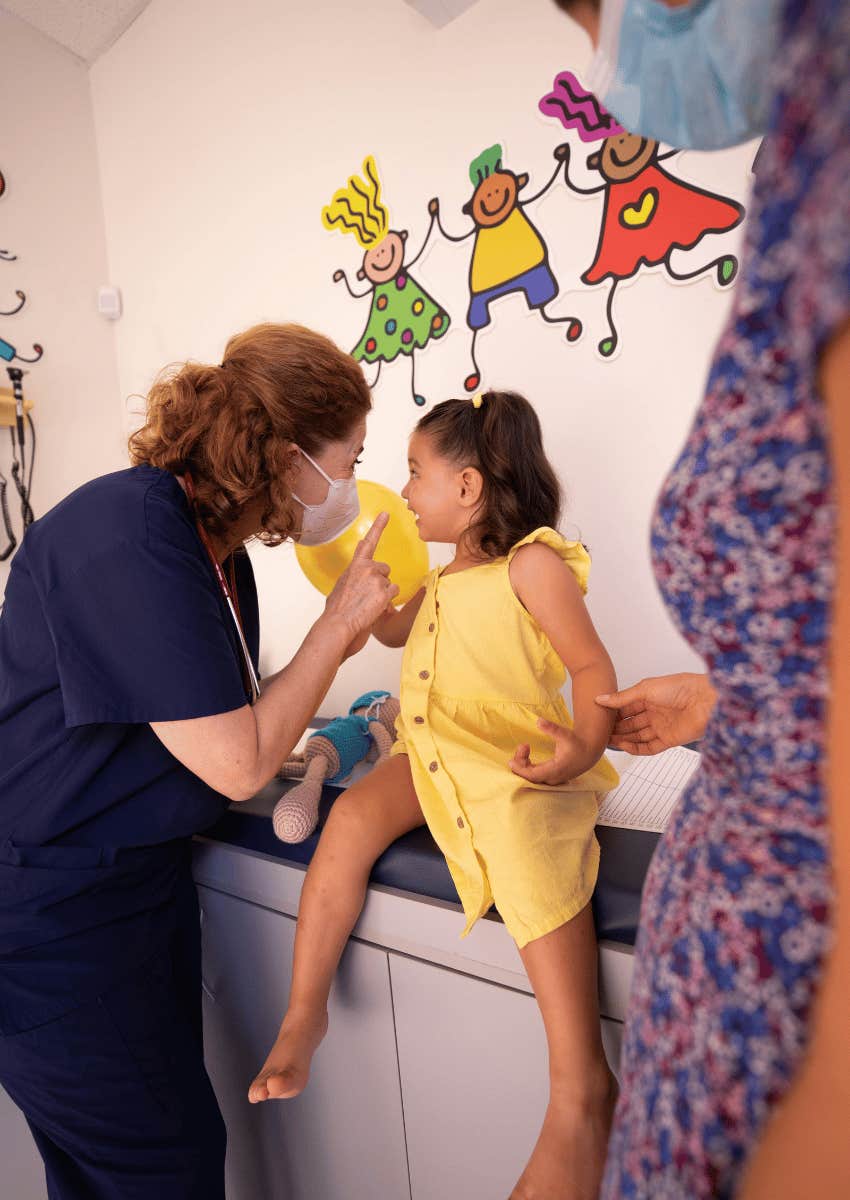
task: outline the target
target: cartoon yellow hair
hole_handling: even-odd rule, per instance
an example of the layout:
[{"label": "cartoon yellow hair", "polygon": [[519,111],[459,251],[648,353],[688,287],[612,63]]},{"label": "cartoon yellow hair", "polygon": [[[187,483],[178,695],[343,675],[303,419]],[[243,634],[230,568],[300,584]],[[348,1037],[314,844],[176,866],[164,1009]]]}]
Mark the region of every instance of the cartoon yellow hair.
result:
[{"label": "cartoon yellow hair", "polygon": [[364,159],[363,168],[365,179],[355,175],[350,176],[347,187],[339,189],[334,195],[330,204],[322,209],[322,220],[327,229],[341,228],[343,232],[352,233],[362,247],[366,249],[382,240],[389,228],[389,212],[381,201],[381,185],[373,156],[369,155]]}]

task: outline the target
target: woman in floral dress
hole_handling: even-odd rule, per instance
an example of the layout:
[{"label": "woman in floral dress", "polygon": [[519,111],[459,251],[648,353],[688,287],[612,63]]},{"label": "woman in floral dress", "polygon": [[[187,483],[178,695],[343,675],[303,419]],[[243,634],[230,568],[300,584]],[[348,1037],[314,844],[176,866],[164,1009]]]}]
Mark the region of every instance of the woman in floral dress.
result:
[{"label": "woman in floral dress", "polygon": [[[788,0],[774,7],[778,33],[768,82],[773,101],[759,161],[734,307],[715,354],[703,404],[658,502],[651,541],[660,589],[680,630],[707,663],[708,675],[650,679],[602,701],[621,710],[614,745],[648,754],[704,731],[701,765],[659,845],[646,881],[622,1068],[622,1085],[602,1192],[603,1200],[700,1200],[737,1195],[743,1200],[844,1200],[850,1193],[847,1123],[850,1064],[848,1029],[848,915],[847,720],[850,632],[848,497],[850,469],[850,7],[841,0]],[[833,909],[833,872],[841,903]]]}]

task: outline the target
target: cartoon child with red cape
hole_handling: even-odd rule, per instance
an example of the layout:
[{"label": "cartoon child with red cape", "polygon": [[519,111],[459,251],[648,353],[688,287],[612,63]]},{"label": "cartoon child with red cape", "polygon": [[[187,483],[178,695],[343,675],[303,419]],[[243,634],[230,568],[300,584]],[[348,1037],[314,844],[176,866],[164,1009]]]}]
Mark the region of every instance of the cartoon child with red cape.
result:
[{"label": "cartoon child with red cape", "polygon": [[673,149],[660,154],[658,142],[625,131],[591,93],[586,92],[570,72],[563,72],[556,78],[553,90],[539,102],[543,114],[558,118],[565,127],[576,129],[583,142],[602,140],[602,147],[587,158],[588,167],[599,172],[604,182],[588,189],[577,186],[569,178],[569,146],[558,147],[563,152],[565,180],[569,188],[581,196],[604,192],[604,209],[594,260],[580,278],[587,285],[612,280],[606,306],[609,334],[597,344],[603,358],[611,358],[620,340],[613,319],[613,299],[618,284],[636,275],[640,268],[662,265],[672,280],[683,281],[714,272],[721,288],[730,285],[737,274],[738,259],[727,253],[691,271],[681,272],[670,263],[674,251],[693,249],[707,234],[727,232],[740,224],[746,212],[741,204],[678,179],[659,164],[679,151]]}]

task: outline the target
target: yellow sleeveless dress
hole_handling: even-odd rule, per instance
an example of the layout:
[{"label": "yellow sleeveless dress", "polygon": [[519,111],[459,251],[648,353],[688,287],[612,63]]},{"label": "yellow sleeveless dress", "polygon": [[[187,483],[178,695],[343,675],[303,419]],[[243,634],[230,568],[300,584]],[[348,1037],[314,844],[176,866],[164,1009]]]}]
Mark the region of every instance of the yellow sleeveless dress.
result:
[{"label": "yellow sleeveless dress", "polygon": [[445,856],[467,918],[464,936],[493,903],[519,946],[550,932],[576,915],[590,899],[598,872],[599,848],[594,834],[599,794],[617,785],[619,776],[605,757],[586,773],[559,787],[527,783],[507,765],[519,743],[530,743],[533,762],[552,756],[552,741],[536,727],[540,717],[572,727],[573,722],[560,691],[566,679],[566,669],[545,634],[518,599],[509,580],[509,564],[521,545],[542,541],[560,555],[586,593],[590,559],[584,547],[543,526],[516,544],[507,556],[446,576],[437,568],[427,578],[426,593],[407,643],[402,666],[401,707],[392,754],[407,754],[416,792],[429,828]]}]

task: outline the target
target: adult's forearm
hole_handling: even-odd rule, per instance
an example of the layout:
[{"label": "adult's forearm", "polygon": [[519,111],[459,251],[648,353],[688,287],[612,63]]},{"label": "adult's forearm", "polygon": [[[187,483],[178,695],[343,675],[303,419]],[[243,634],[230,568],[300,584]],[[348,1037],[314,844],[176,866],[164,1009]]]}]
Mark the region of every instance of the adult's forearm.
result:
[{"label": "adult's forearm", "polygon": [[349,627],[337,618],[323,614],[311,628],[298,651],[288,665],[264,682],[261,695],[252,709],[256,730],[256,750],[251,772],[253,793],[268,783],[287,758],[321,704],[340,666],[352,636]]}]

